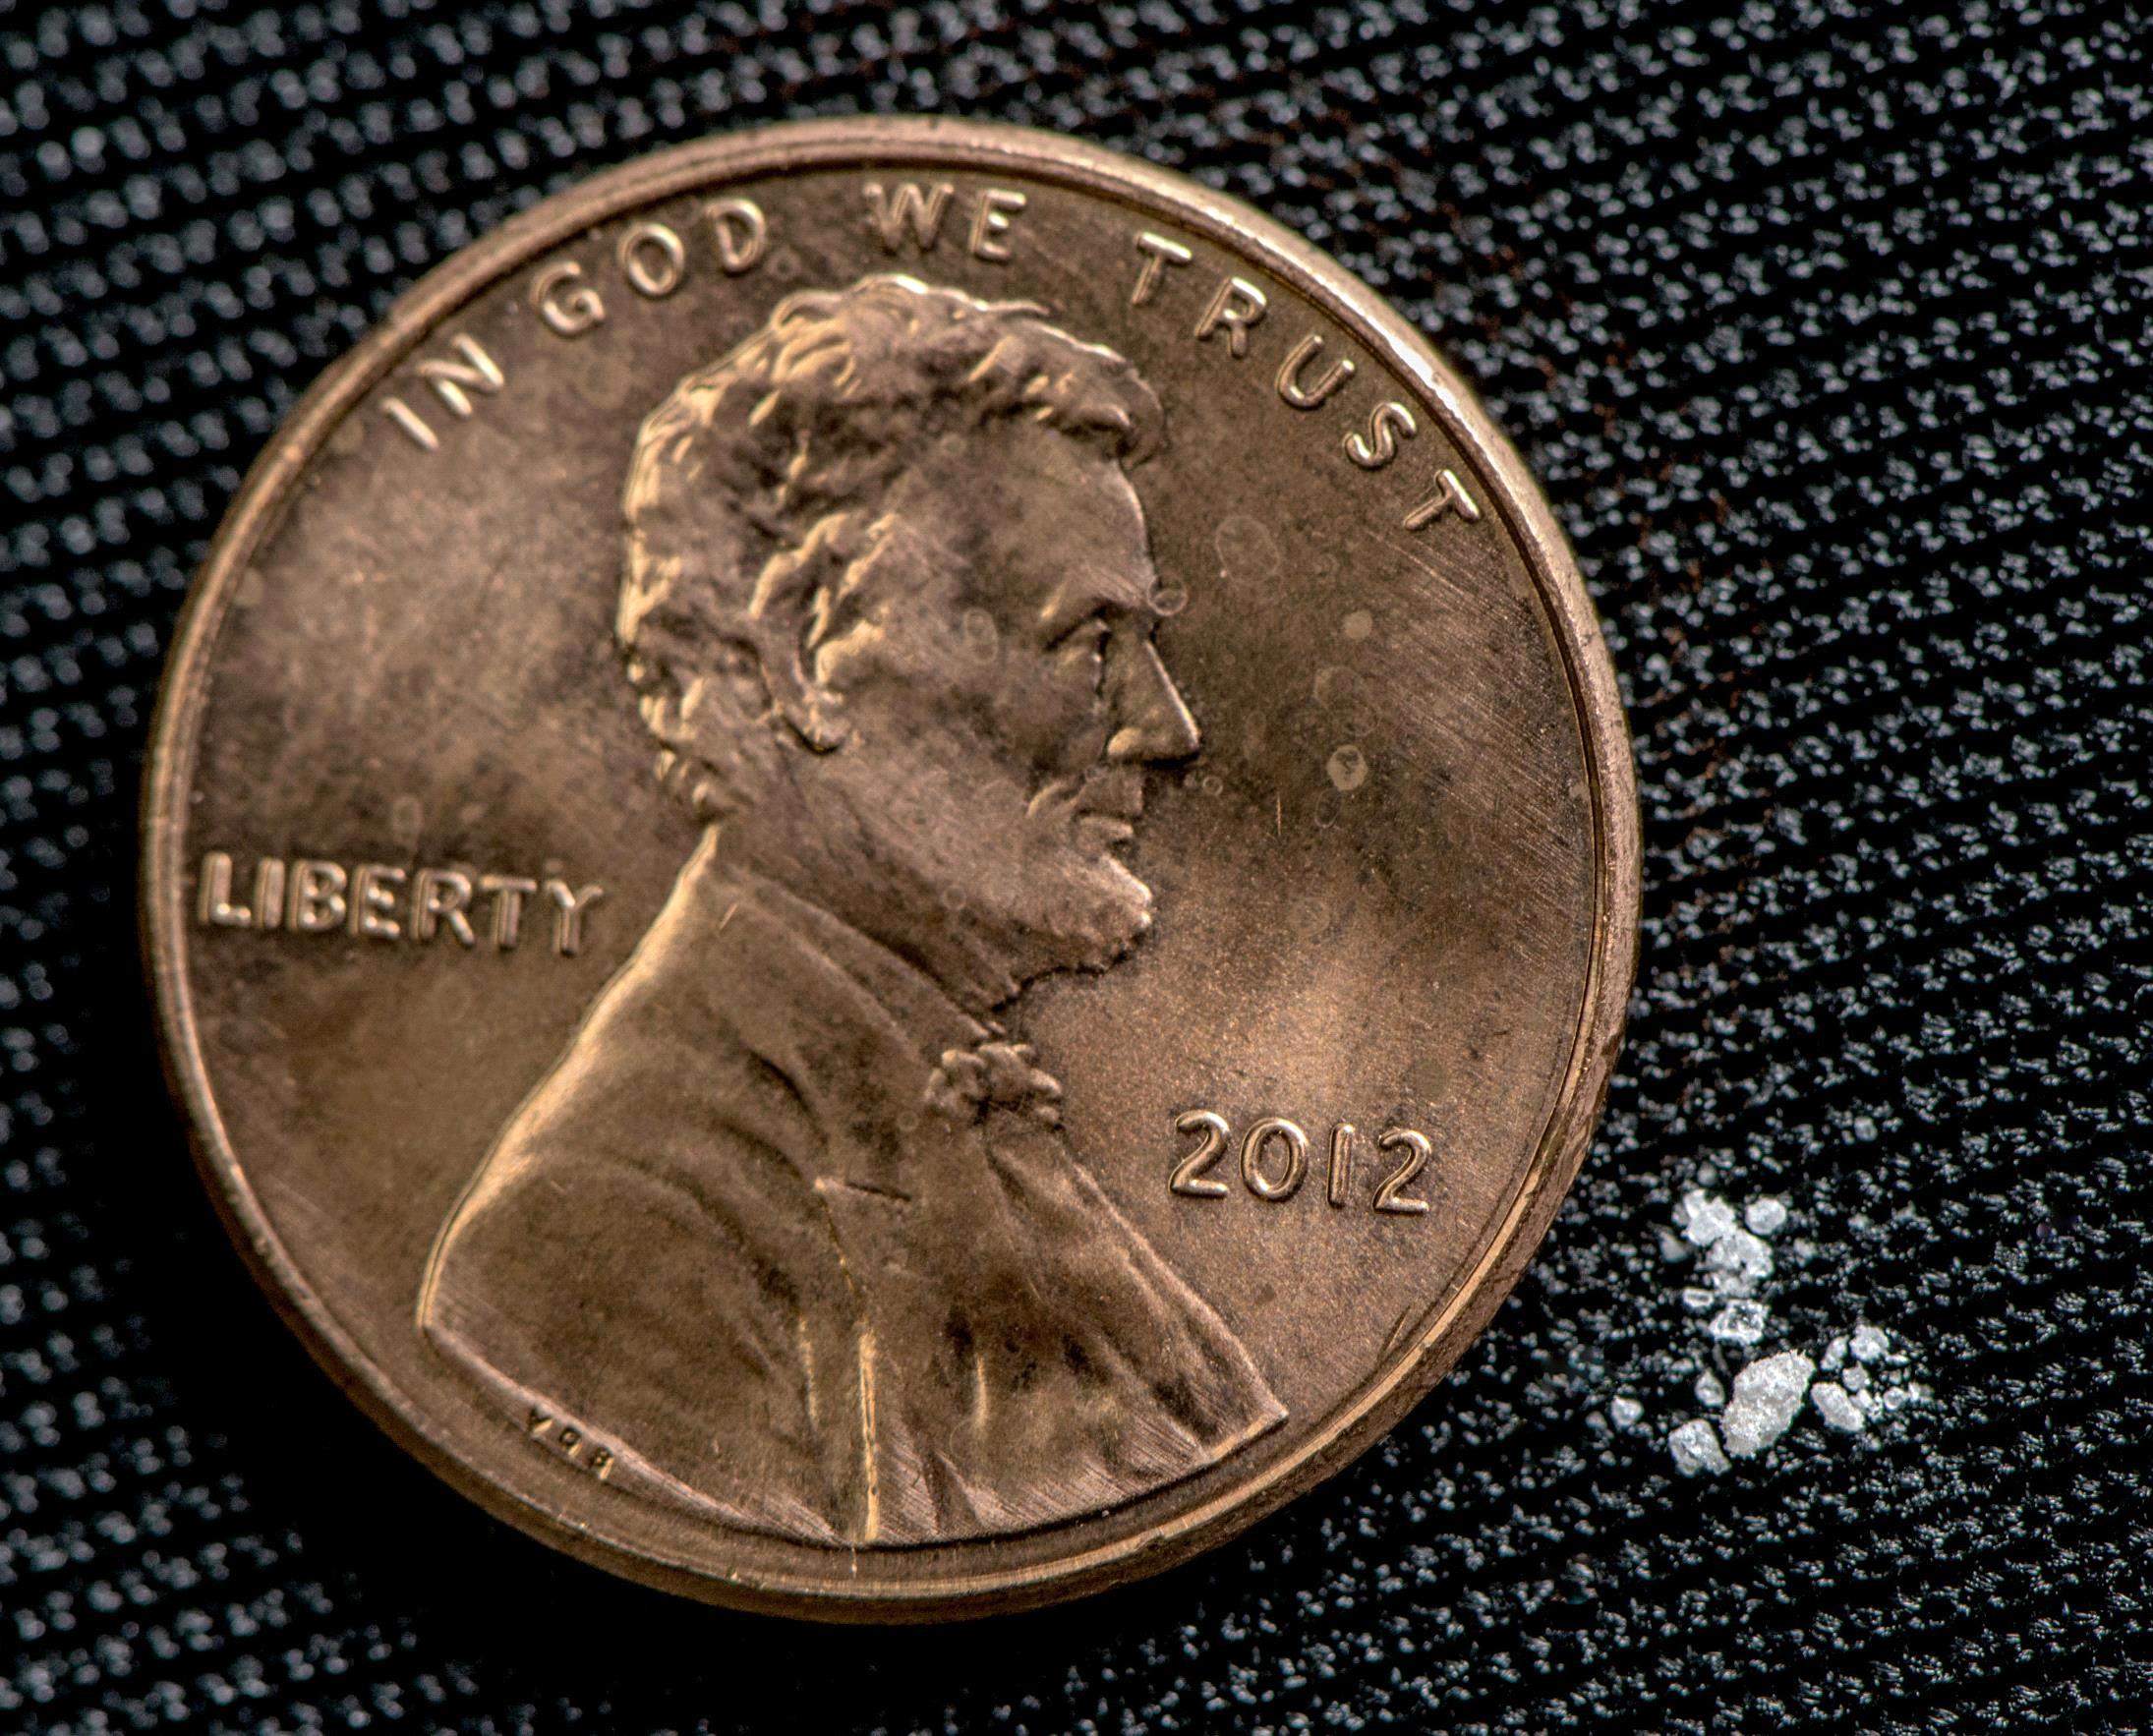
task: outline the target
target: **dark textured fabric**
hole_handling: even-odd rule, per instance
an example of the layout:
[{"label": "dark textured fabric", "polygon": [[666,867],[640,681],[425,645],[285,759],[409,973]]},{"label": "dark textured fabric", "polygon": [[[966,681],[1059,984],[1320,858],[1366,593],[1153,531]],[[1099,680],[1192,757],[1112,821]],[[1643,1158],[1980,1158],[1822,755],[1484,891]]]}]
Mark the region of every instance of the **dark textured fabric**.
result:
[{"label": "dark textured fabric", "polygon": [[[0,6],[0,1729],[1194,1730],[2140,1727],[2147,1703],[2153,1285],[2146,1263],[2153,710],[2147,687],[2149,25],[2133,6],[1562,5],[831,6],[241,4]],[[1602,608],[1636,727],[1647,843],[1647,931],[1629,1047],[1590,1167],[1530,1276],[1450,1383],[1366,1461],[1239,1542],[1154,1584],[988,1627],[849,1635],[710,1612],[621,1585],[506,1532],[410,1462],[329,1387],[257,1296],[204,1205],[159,1084],[133,942],[134,803],[149,700],[186,579],[238,480],[295,395],[420,272],[548,190],[665,143],[793,113],[925,107],[1025,120],[1139,152],[1245,196],[1346,259],[1447,347],[1547,484]],[[1722,1478],[1673,1477],[1663,1427],[1684,1412],[1698,1345],[1657,1243],[1676,1197],[1709,1162],[1730,1191],[1779,1190],[1797,1212],[1774,1305],[1796,1332],[1867,1316],[1900,1332],[1937,1398],[1853,1442],[1805,1423]],[[1637,1430],[1605,1422],[1617,1392],[1647,1407]]]}]

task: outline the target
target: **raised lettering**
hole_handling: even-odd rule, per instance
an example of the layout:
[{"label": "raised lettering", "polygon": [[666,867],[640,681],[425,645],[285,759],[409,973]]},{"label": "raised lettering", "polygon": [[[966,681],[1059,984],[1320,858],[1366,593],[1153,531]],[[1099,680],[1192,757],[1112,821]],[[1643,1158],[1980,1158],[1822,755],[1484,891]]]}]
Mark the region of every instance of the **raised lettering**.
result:
[{"label": "raised lettering", "polygon": [[281,926],[286,870],[284,862],[278,857],[263,857],[258,864],[255,882],[254,906],[260,928],[266,932]]},{"label": "raised lettering", "polygon": [[1345,450],[1353,462],[1361,468],[1371,471],[1383,468],[1396,459],[1399,438],[1413,438],[1418,433],[1417,423],[1408,407],[1394,400],[1386,400],[1371,411],[1366,434],[1358,431],[1349,434],[1344,440]]},{"label": "raised lettering", "polygon": [[925,253],[934,249],[947,208],[955,191],[949,183],[939,183],[925,195],[915,183],[901,183],[892,197],[879,182],[869,182],[864,189],[872,223],[887,253],[897,254],[908,230],[918,252]]},{"label": "raised lettering", "polygon": [[1193,252],[1186,246],[1150,232],[1141,232],[1135,238],[1135,246],[1146,256],[1132,293],[1130,306],[1144,306],[1153,298],[1169,265],[1186,266],[1193,260]]},{"label": "raised lettering", "polygon": [[1028,199],[1021,193],[1003,190],[986,190],[979,197],[969,237],[969,250],[973,257],[984,260],[1003,261],[1012,258],[1010,246],[994,238],[1009,232],[1015,215],[1025,207]]},{"label": "raised lettering", "polygon": [[[1309,1141],[1305,1132],[1292,1121],[1276,1116],[1263,1118],[1251,1127],[1241,1142],[1240,1167],[1245,1186],[1260,1199],[1275,1202],[1287,1201],[1298,1190],[1306,1177]],[[1262,1164],[1265,1147],[1274,1140],[1283,1141],[1288,1152],[1285,1174],[1275,1181],[1263,1175]]]},{"label": "raised lettering", "polygon": [[702,210],[711,227],[713,242],[722,270],[728,275],[741,275],[754,267],[763,258],[768,246],[768,227],[766,217],[758,205],[747,199],[729,198],[707,202]]},{"label": "raised lettering", "polygon": [[545,892],[555,903],[554,941],[557,953],[563,956],[572,956],[580,950],[584,912],[605,896],[601,886],[593,884],[583,887],[580,892],[573,891],[565,881],[550,878],[545,883]]},{"label": "raised lettering", "polygon": [[245,928],[253,926],[253,913],[246,907],[232,905],[229,900],[233,883],[233,863],[229,853],[211,850],[204,855],[201,876],[198,907],[200,921],[204,926]]},{"label": "raised lettering", "polygon": [[622,234],[616,248],[616,260],[629,285],[647,299],[663,299],[677,291],[686,270],[686,249],[677,233],[664,223],[645,221],[635,225]]},{"label": "raised lettering", "polygon": [[[601,885],[501,874],[475,875],[456,867],[405,867],[373,861],[346,865],[322,859],[259,857],[253,876],[253,905],[235,904],[232,896],[238,875],[231,853],[211,850],[203,856],[194,908],[202,926],[324,935],[346,930],[352,937],[430,944],[446,927],[463,950],[476,949],[489,928],[496,950],[512,951],[519,945],[526,900],[543,894],[553,914],[553,944],[559,956],[574,956],[583,945],[589,911],[607,896]],[[479,894],[494,899],[491,917],[481,921],[474,899]]]},{"label": "raised lettering", "polygon": [[[1239,1168],[1245,1186],[1255,1198],[1270,1204],[1284,1204],[1300,1191],[1308,1178],[1310,1141],[1297,1122],[1276,1115],[1261,1118],[1249,1127],[1239,1142]],[[1177,1132],[1201,1135],[1199,1145],[1181,1159],[1171,1176],[1170,1191],[1187,1196],[1215,1199],[1229,1191],[1224,1184],[1206,1177],[1228,1146],[1233,1131],[1225,1117],[1208,1110],[1189,1110],[1175,1119]],[[1373,1210],[1384,1214],[1422,1216],[1431,1211],[1429,1201],[1405,1191],[1427,1164],[1433,1148],[1426,1136],[1411,1128],[1392,1127],[1376,1141],[1381,1152],[1403,1154],[1375,1188],[1369,1202]],[[1334,1122],[1330,1136],[1325,1193],[1331,1208],[1342,1209],[1349,1205],[1358,1130],[1352,1122]],[[1277,1151],[1283,1149],[1283,1167],[1272,1173],[1279,1162]]]},{"label": "raised lettering", "polygon": [[1302,410],[1317,409],[1339,390],[1356,373],[1356,364],[1347,358],[1336,359],[1312,387],[1302,385],[1301,376],[1307,367],[1322,350],[1324,341],[1319,335],[1311,334],[1303,339],[1289,355],[1276,376],[1275,382],[1278,394],[1289,406]]},{"label": "raised lettering", "polygon": [[416,371],[421,378],[432,384],[445,406],[458,418],[469,418],[475,411],[469,394],[495,395],[504,386],[504,376],[489,353],[472,337],[459,333],[450,339],[451,346],[462,358],[461,362],[437,357],[421,360]]},{"label": "raised lettering", "polygon": [[429,426],[400,398],[391,396],[382,405],[383,413],[424,451],[433,452],[438,450],[439,441]]},{"label": "raised lettering", "polygon": [[1436,492],[1409,511],[1401,522],[1404,530],[1417,531],[1453,510],[1466,523],[1478,522],[1482,512],[1453,471],[1445,467],[1439,474],[1439,487]]},{"label": "raised lettering", "polygon": [[1265,317],[1268,300],[1259,288],[1240,277],[1228,277],[1213,295],[1193,330],[1195,340],[1204,341],[1221,328],[1226,329],[1230,353],[1237,358],[1246,356],[1249,345],[1249,330]]},{"label": "raised lettering", "polygon": [[504,952],[514,950],[520,939],[523,898],[538,892],[539,884],[535,879],[490,873],[481,877],[480,891],[495,897],[493,935],[496,949]]},{"label": "raised lettering", "polygon": [[351,882],[350,915],[352,935],[387,940],[397,939],[402,932],[399,922],[390,914],[396,907],[396,890],[408,877],[405,869],[378,863],[361,864]]},{"label": "raised lettering", "polygon": [[1426,1199],[1403,1194],[1403,1190],[1420,1173],[1431,1154],[1431,1143],[1425,1135],[1413,1129],[1394,1128],[1385,1131],[1378,1140],[1378,1148],[1385,1151],[1402,1150],[1407,1154],[1395,1170],[1380,1184],[1373,1197],[1373,1208],[1376,1212],[1409,1215],[1426,1214],[1431,1207]]},{"label": "raised lettering", "polygon": [[340,928],[348,910],[344,895],[349,880],[343,867],[335,862],[300,859],[292,863],[288,908],[288,926],[298,933],[324,933]]},{"label": "raised lettering", "polygon": [[421,869],[414,886],[411,931],[414,941],[430,941],[444,921],[459,942],[468,949],[477,945],[477,935],[466,913],[473,891],[470,876],[456,869]]},{"label": "raised lettering", "polygon": [[581,265],[573,261],[559,261],[541,270],[532,281],[530,304],[547,327],[561,337],[575,337],[603,322],[607,314],[600,294],[588,285],[577,286],[583,274]]},{"label": "raised lettering", "polygon": [[1328,1203],[1335,1208],[1343,1208],[1347,1203],[1352,1154],[1358,1131],[1353,1124],[1342,1122],[1334,1125],[1330,1142],[1327,1186]]},{"label": "raised lettering", "polygon": [[1230,1128],[1224,1118],[1208,1110],[1193,1110],[1178,1116],[1175,1122],[1176,1130],[1185,1134],[1200,1132],[1203,1136],[1197,1148],[1178,1164],[1170,1179],[1170,1190],[1181,1195],[1199,1197],[1222,1197],[1229,1191],[1226,1183],[1203,1178],[1225,1149]]}]

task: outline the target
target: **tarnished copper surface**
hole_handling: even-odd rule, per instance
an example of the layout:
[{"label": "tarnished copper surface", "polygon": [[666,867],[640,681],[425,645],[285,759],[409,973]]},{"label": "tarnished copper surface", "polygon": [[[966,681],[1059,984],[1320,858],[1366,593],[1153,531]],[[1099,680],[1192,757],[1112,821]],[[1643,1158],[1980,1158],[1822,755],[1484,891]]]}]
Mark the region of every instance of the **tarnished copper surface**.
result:
[{"label": "tarnished copper surface", "polygon": [[715,1600],[833,1618],[917,1618],[1042,1601],[1160,1567],[1249,1523],[1367,1446],[1448,1367],[1529,1258],[1583,1152],[1616,1045],[1634,952],[1637,844],[1625,733],[1590,606],[1543,505],[1500,435],[1406,324],[1351,277],[1251,211],[1182,180],[1060,138],[943,122],[850,121],[784,128],[665,153],[547,202],[430,277],[307,399],[257,467],[202,573],[163,697],[149,796],[145,910],[169,1055],[211,1184],[270,1294],[355,1397],[439,1471],[510,1521],[619,1572]]}]

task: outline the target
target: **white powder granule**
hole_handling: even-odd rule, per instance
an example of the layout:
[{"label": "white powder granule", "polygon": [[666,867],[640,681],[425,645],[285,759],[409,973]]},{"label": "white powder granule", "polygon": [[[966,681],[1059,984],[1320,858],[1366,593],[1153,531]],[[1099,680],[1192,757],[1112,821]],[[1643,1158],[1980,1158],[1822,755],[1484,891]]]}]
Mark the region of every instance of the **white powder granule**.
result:
[{"label": "white powder granule", "polygon": [[1730,1469],[1712,1421],[1705,1418],[1696,1418],[1678,1426],[1669,1433],[1667,1442],[1676,1471],[1685,1477],[1693,1477],[1704,1472],[1717,1476]]},{"label": "white powder granule", "polygon": [[1771,1246],[1760,1238],[1742,1229],[1730,1228],[1713,1242],[1707,1250],[1704,1263],[1713,1283],[1724,1293],[1739,1296],[1750,1295],[1756,1286],[1772,1276],[1775,1263]]},{"label": "white powder granule", "polygon": [[1818,1382],[1810,1390],[1809,1397],[1827,1426],[1838,1431],[1852,1433],[1865,1430],[1866,1417],[1843,1387],[1833,1382]]},{"label": "white powder granule", "polygon": [[1769,1311],[1762,1303],[1752,1300],[1739,1300],[1726,1303],[1705,1326],[1706,1334],[1719,1343],[1753,1346],[1761,1340],[1769,1322]]},{"label": "white powder granule", "polygon": [[1811,1360],[1798,1352],[1788,1351],[1759,1360],[1738,1372],[1720,1423],[1727,1452],[1746,1459],[1771,1447],[1788,1428],[1806,1396],[1814,1369]]},{"label": "white powder granule", "polygon": [[[1933,1400],[1931,1391],[1908,1380],[1910,1357],[1893,1332],[1866,1322],[1830,1337],[1815,1360],[1802,1350],[1761,1355],[1768,1337],[1784,1344],[1789,1322],[1775,1322],[1770,1296],[1777,1265],[1812,1266],[1820,1252],[1807,1239],[1789,1236],[1776,1244],[1766,1240],[1787,1230],[1793,1217],[1784,1197],[1759,1193],[1738,1207],[1713,1189],[1722,1180],[1715,1166],[1704,1165],[1674,1206],[1671,1226],[1658,1229],[1658,1254],[1670,1266],[1695,1263],[1674,1288],[1692,1328],[1708,1341],[1754,1359],[1733,1377],[1731,1393],[1716,1369],[1708,1366],[1693,1381],[1694,1402],[1706,1415],[1685,1421],[1664,1437],[1682,1476],[1723,1475],[1735,1460],[1766,1454],[1792,1427],[1807,1404],[1831,1431],[1858,1435],[1887,1415]],[[1617,1427],[1653,1431],[1645,1404],[1625,1393],[1608,1406]]]},{"label": "white powder granule", "polygon": [[1679,1201],[1674,1210],[1674,1220],[1688,1241],[1700,1246],[1708,1246],[1737,1226],[1733,1208],[1724,1200],[1708,1194],[1698,1188],[1691,1188]]}]

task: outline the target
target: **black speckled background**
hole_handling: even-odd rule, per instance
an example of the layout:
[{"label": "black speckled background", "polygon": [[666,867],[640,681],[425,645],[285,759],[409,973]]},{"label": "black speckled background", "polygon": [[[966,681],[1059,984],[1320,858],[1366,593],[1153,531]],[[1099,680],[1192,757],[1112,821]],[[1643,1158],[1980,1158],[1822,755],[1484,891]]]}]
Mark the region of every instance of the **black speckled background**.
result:
[{"label": "black speckled background", "polygon": [[[2152,1696],[2148,1210],[2153,717],[2148,681],[2153,27],[2133,6],[1079,5],[234,4],[0,6],[0,1729],[1083,1731],[2140,1727]],[[1601,607],[1636,728],[1647,848],[1647,930],[1630,1043],[1590,1166],[1527,1282],[1450,1382],[1364,1463],[1238,1542],[1163,1579],[1060,1611],[942,1631],[841,1632],[731,1617],[620,1586],[495,1526],[391,1448],[317,1372],[251,1286],[201,1195],[158,1075],[133,942],[134,809],[149,701],[186,579],[240,476],[297,393],[421,271],[549,190],[665,143],[787,115],[929,108],[1059,127],[1247,197],[1360,269],[1447,349],[1546,482]],[[1658,1232],[1705,1164],[1733,1197],[1776,1190],[1790,1203],[1769,1350],[1871,1318],[1900,1334],[1937,1398],[1849,1442],[1805,1418],[1771,1454],[1720,1478],[1676,1479],[1662,1439],[1703,1364]],[[1617,1392],[1646,1406],[1635,1432],[1605,1422]]]}]

